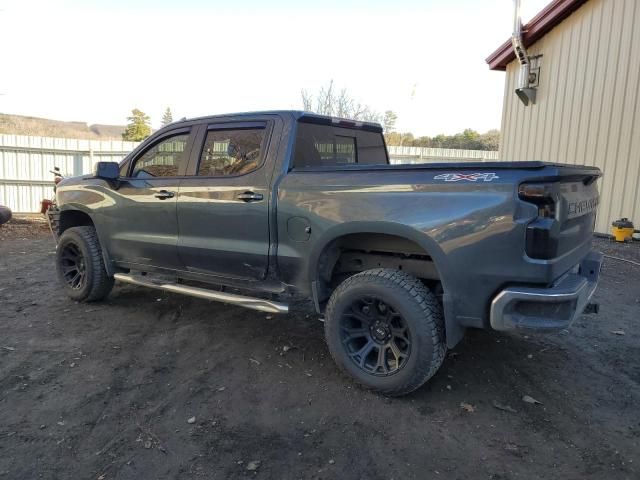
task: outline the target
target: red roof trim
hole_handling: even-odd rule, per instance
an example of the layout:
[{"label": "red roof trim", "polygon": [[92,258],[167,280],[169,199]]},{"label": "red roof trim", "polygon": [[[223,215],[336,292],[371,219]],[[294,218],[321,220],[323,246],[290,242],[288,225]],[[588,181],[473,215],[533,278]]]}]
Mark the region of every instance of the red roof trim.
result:
[{"label": "red roof trim", "polygon": [[[530,46],[544,36],[588,0],[554,0],[534,17],[528,24],[523,27],[523,40],[526,47]],[[511,42],[511,38],[490,55],[486,60],[491,70],[499,70],[504,71],[509,63],[516,59]]]}]

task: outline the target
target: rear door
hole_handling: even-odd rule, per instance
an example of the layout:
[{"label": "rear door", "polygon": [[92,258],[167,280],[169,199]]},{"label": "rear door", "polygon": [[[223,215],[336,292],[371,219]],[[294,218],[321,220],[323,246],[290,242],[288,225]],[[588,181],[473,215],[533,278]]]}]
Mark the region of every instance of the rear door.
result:
[{"label": "rear door", "polygon": [[193,139],[190,128],[181,128],[170,131],[158,138],[132,159],[124,168],[124,176],[119,179],[119,185],[114,196],[117,203],[111,210],[113,214],[107,219],[109,234],[109,251],[114,261],[133,265],[160,267],[170,269],[180,269],[182,265],[178,255],[178,226],[176,212],[177,194],[181,177],[184,175]]},{"label": "rear door", "polygon": [[180,236],[178,251],[187,271],[223,277],[255,280],[264,278],[268,267],[269,243],[269,184],[271,169],[266,166],[273,126],[271,121],[243,121],[239,122],[215,123],[202,125],[191,158],[188,175],[181,183],[177,206]]}]

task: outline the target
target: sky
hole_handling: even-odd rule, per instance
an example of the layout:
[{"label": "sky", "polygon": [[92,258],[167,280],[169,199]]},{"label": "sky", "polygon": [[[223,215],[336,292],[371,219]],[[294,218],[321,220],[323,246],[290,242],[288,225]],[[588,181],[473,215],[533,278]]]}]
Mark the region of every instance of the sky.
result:
[{"label": "sky", "polygon": [[[321,1],[285,0],[153,0],[0,0],[0,112],[91,123],[124,124],[132,108],[138,108],[150,115],[154,128],[159,126],[163,111],[169,106],[175,118],[271,109],[301,109],[301,89],[314,93],[333,80],[335,86],[378,112],[393,110],[398,116],[396,129],[420,135],[453,134],[469,127],[482,132],[500,127],[505,73],[490,71],[484,59],[511,35],[513,0],[325,0]],[[549,0],[522,0],[525,22],[546,5]]]}]

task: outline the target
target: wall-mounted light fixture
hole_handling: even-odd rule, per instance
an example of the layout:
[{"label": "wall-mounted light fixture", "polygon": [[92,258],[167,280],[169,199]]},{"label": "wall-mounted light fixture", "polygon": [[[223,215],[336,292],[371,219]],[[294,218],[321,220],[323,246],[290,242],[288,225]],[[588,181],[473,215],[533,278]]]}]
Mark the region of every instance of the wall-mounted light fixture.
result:
[{"label": "wall-mounted light fixture", "polygon": [[540,56],[534,57],[529,56],[523,41],[522,32],[522,24],[520,12],[521,4],[521,0],[514,0],[514,25],[512,37],[512,43],[515,55],[520,64],[518,87],[515,92],[524,105],[535,104],[537,88],[539,83],[540,69]]}]

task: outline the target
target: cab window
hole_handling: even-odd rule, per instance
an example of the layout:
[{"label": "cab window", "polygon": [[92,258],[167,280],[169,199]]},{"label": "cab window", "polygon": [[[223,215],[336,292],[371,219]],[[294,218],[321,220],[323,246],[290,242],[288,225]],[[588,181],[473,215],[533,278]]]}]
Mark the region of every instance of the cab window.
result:
[{"label": "cab window", "polygon": [[317,167],[328,167],[353,164],[388,164],[388,159],[382,133],[354,128],[346,128],[335,126],[301,122],[298,123],[294,158],[294,168]]},{"label": "cab window", "polygon": [[179,167],[182,161],[184,161],[185,151],[189,134],[178,134],[167,138],[156,144],[147,150],[139,157],[135,161],[131,177],[140,178],[171,177],[178,176]]},{"label": "cab window", "polygon": [[265,134],[265,128],[244,128],[242,129],[231,129],[211,130],[207,134],[201,155],[197,172],[197,176],[227,176],[242,175],[256,170],[260,165],[262,157],[262,147]]}]

